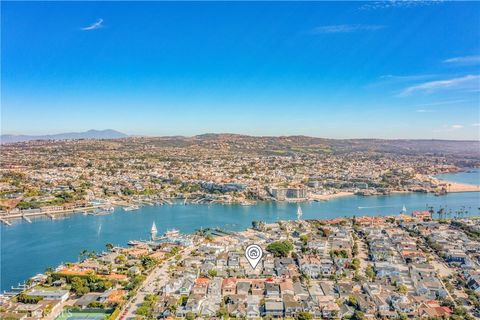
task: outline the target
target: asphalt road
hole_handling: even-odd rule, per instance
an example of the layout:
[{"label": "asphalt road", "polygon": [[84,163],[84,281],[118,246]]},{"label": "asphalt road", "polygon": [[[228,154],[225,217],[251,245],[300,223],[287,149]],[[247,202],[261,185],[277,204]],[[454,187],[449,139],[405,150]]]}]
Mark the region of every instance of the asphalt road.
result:
[{"label": "asphalt road", "polygon": [[[172,257],[162,262],[160,266],[155,267],[150,273],[137,291],[136,295],[129,300],[122,311],[117,319],[123,320],[124,319],[134,319],[136,316],[136,312],[139,306],[144,302],[145,296],[158,293],[163,286],[165,285],[169,278],[168,275],[168,267],[172,264],[170,263],[175,263],[175,257]],[[185,257],[189,255],[193,249],[193,247],[190,247],[178,253]]]}]

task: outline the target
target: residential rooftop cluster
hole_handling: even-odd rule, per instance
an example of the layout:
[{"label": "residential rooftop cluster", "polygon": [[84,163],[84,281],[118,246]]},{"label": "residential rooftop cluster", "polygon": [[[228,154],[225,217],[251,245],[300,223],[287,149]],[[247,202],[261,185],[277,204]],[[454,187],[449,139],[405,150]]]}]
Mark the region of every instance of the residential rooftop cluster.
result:
[{"label": "residential rooftop cluster", "polygon": [[221,135],[212,137],[207,136],[190,138],[129,138],[114,140],[91,140],[35,141],[1,145],[2,153],[0,177],[0,213],[5,216],[27,213],[54,212],[92,206],[97,200],[119,205],[130,205],[134,203],[164,203],[173,199],[183,199],[188,202],[199,203],[240,203],[249,204],[257,200],[326,200],[335,196],[355,193],[360,195],[387,194],[391,192],[434,192],[441,193],[455,191],[451,184],[438,181],[432,174],[456,171],[465,166],[478,166],[480,161],[476,154],[467,154],[462,158],[447,152],[439,153],[403,145],[383,147],[378,143],[360,141],[338,146],[322,139],[311,141],[301,137],[270,138]]},{"label": "residential rooftop cluster", "polygon": [[[191,236],[180,236],[192,242],[183,246],[152,234],[152,241],[133,241],[130,248],[120,248],[107,245],[108,251],[100,254],[83,252],[81,262],[66,264],[30,279],[24,290],[3,298],[1,306],[2,316],[14,319],[27,319],[54,318],[67,310],[74,312],[98,310],[109,314],[110,319],[153,318],[225,318],[366,319],[473,319],[480,316],[480,219],[433,220],[431,214],[427,212],[389,217],[336,218],[332,220],[284,221],[268,224],[255,220],[247,231],[215,236],[201,232]],[[245,257],[245,248],[251,244],[256,244],[263,248],[264,254],[258,266],[254,270]]]}]

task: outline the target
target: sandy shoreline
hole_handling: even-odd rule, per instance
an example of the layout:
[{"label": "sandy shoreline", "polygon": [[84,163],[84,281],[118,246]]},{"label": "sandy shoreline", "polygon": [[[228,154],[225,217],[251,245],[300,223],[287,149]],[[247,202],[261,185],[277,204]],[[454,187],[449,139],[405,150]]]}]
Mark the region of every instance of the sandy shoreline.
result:
[{"label": "sandy shoreline", "polygon": [[444,186],[449,193],[468,192],[480,192],[480,186],[468,184],[454,182],[443,180],[439,180],[439,186]]},{"label": "sandy shoreline", "polygon": [[352,192],[339,192],[337,193],[325,195],[311,195],[309,198],[309,200],[320,201],[326,201],[341,197],[352,196],[355,194]]},{"label": "sandy shoreline", "polygon": [[[84,211],[89,211],[100,208],[102,206],[95,206],[93,207],[89,207],[66,210],[20,214],[22,213],[16,214],[0,216],[0,221],[3,222],[15,219],[21,219],[25,216],[30,218],[41,216],[54,218],[71,214],[81,213]],[[480,186],[458,183],[443,180],[439,180],[439,186],[446,188],[448,193],[476,192],[480,192]],[[343,197],[354,196],[356,195],[352,192],[341,191],[336,193],[324,195],[312,195],[307,199],[300,199],[291,202],[317,201],[327,201]],[[398,194],[414,193],[415,192],[397,190],[390,193],[391,195]],[[120,207],[127,205],[122,203]],[[116,203],[117,207],[121,203]],[[256,203],[252,203],[253,206]]]}]

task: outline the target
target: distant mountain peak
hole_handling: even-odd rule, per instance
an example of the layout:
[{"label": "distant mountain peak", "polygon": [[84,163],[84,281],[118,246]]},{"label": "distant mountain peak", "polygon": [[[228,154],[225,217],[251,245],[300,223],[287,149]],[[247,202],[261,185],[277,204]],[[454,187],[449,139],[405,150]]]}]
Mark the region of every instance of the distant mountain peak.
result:
[{"label": "distant mountain peak", "polygon": [[64,140],[87,139],[115,139],[128,137],[128,135],[118,131],[111,129],[99,130],[91,129],[83,132],[75,132],[63,133],[47,135],[17,135],[5,134],[0,136],[0,141],[2,144],[7,143],[23,142],[27,141],[38,140]]}]

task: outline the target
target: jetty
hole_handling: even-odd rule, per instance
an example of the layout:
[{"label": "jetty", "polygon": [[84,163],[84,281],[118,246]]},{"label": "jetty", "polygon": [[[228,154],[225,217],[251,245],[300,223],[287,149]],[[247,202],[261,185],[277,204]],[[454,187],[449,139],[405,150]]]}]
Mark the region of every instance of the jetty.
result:
[{"label": "jetty", "polygon": [[13,224],[9,221],[4,219],[0,219],[0,221],[6,225],[10,226]]}]

